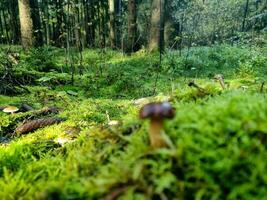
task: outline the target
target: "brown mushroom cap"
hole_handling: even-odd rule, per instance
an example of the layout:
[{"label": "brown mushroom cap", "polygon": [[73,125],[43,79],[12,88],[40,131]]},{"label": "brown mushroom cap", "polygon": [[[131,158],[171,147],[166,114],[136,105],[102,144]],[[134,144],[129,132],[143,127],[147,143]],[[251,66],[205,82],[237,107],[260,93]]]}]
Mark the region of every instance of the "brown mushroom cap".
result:
[{"label": "brown mushroom cap", "polygon": [[9,106],[5,108],[4,107],[3,112],[8,113],[13,113],[18,111],[20,109],[14,106]]},{"label": "brown mushroom cap", "polygon": [[173,118],[175,114],[175,110],[174,110],[169,102],[164,102],[162,103],[150,103],[142,107],[142,108],[140,111],[139,115],[141,119],[151,118],[152,119],[158,119],[169,118],[169,119]]},{"label": "brown mushroom cap", "polygon": [[221,80],[219,79],[224,80],[224,76],[221,74],[216,74],[214,77],[215,80]]}]

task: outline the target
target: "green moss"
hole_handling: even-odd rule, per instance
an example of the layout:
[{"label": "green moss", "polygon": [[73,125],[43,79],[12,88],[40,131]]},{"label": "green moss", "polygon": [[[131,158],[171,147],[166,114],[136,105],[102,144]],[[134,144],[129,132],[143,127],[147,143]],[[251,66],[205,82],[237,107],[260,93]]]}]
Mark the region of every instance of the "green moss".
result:
[{"label": "green moss", "polygon": [[[0,199],[100,199],[118,191],[118,199],[253,199],[264,199],[267,195],[266,157],[267,153],[267,108],[265,91],[259,94],[260,81],[254,77],[248,76],[234,78],[230,65],[236,62],[236,58],[229,51],[238,52],[236,48],[224,47],[217,49],[215,53],[208,49],[201,50],[208,53],[209,64],[200,70],[202,78],[195,78],[195,71],[184,69],[180,71],[169,71],[167,66],[175,61],[165,62],[159,76],[155,95],[153,93],[158,63],[156,55],[148,55],[144,51],[132,56],[124,56],[119,53],[110,51],[104,52],[101,59],[98,55],[99,51],[85,51],[88,60],[88,71],[83,75],[77,75],[73,86],[66,83],[56,86],[55,82],[38,84],[39,86],[27,86],[31,93],[13,97],[0,96],[0,105],[19,105],[23,102],[27,102],[37,110],[45,106],[58,106],[64,110],[55,116],[67,118],[60,124],[46,127],[25,135],[18,136],[0,144]],[[138,120],[138,112],[141,106],[134,102],[143,97],[147,102],[164,100],[169,98],[176,109],[176,118],[165,122],[165,132],[173,145],[173,148],[153,150],[150,148],[148,135],[149,121]],[[0,112],[0,132],[2,136],[13,131],[15,127],[29,117],[30,113],[18,113],[11,115]],[[219,63],[224,63],[226,59],[230,66],[224,66],[228,88],[224,91],[208,76],[209,70]],[[186,84],[193,78],[205,90],[204,94]],[[54,81],[70,79],[63,74],[50,72],[44,76],[53,76]],[[120,121],[120,126],[108,126],[108,119]],[[104,63],[102,75],[97,74],[99,68]],[[70,130],[78,130],[74,136],[69,134]],[[262,67],[254,68],[256,75]],[[54,52],[62,59],[62,52]],[[246,54],[246,50],[241,49],[240,55]],[[241,89],[244,85],[248,86],[247,90]],[[266,77],[260,75],[261,81]],[[241,65],[237,64],[236,69]]]}]

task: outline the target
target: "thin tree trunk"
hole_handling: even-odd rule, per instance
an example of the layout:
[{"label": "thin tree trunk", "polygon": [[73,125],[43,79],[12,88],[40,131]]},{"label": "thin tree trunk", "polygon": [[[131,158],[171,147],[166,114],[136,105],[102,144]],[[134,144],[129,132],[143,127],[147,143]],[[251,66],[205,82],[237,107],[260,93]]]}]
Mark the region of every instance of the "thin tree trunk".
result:
[{"label": "thin tree trunk", "polygon": [[62,29],[62,25],[64,13],[63,8],[63,4],[62,0],[57,0],[55,1],[56,11],[56,15],[57,23],[56,23],[54,31],[55,31],[54,36],[54,38],[56,46],[61,47],[63,42],[62,40],[62,36],[63,32]]},{"label": "thin tree trunk", "polygon": [[81,35],[80,18],[79,16],[80,14],[79,15],[80,11],[78,5],[77,7],[78,1],[74,2],[77,4],[74,7],[75,12],[74,13],[74,17],[75,23],[74,21],[75,33],[75,42],[77,50],[80,51],[82,48],[81,39]]},{"label": "thin tree trunk", "polygon": [[10,44],[10,40],[8,27],[5,15],[4,10],[2,10],[2,12],[4,24],[5,29],[6,37],[7,44]]},{"label": "thin tree trunk", "polygon": [[163,50],[164,42],[164,4],[165,6],[164,0],[152,0],[151,9],[151,23],[150,34],[149,49],[150,51],[159,50]]},{"label": "thin tree trunk", "polygon": [[90,47],[91,46],[90,43],[90,24],[89,24],[91,20],[90,21],[89,9],[89,5],[90,1],[88,0],[83,0],[84,10],[85,19],[84,20],[85,38],[85,45],[86,47]]},{"label": "thin tree trunk", "polygon": [[20,33],[17,18],[18,13],[17,10],[18,7],[17,0],[10,0],[9,7],[10,17],[12,33],[12,43],[14,44],[18,44],[20,36]]},{"label": "thin tree trunk", "polygon": [[115,22],[116,38],[116,46],[119,48],[123,47],[122,46],[122,31],[123,33],[122,28],[122,0],[116,0],[115,3]]},{"label": "thin tree trunk", "polygon": [[1,44],[4,43],[3,37],[2,37],[4,34],[3,26],[2,21],[2,17],[0,12],[0,31],[1,35],[0,36],[0,40]]},{"label": "thin tree trunk", "polygon": [[127,52],[130,53],[136,50],[136,38],[137,30],[136,17],[137,19],[136,10],[136,1],[134,0],[128,0],[128,39]]},{"label": "thin tree trunk", "polygon": [[33,32],[34,38],[34,46],[42,46],[43,44],[42,28],[41,25],[39,9],[38,0],[30,0],[31,12],[31,16],[33,24],[33,28],[34,34]]},{"label": "thin tree trunk", "polygon": [[[96,27],[94,19],[96,11],[94,6],[95,4],[96,3],[92,0],[87,0],[88,4],[87,2],[86,7],[88,17],[87,24],[88,24],[87,35],[88,35],[87,42],[88,43],[90,47],[94,47],[95,45],[95,35]],[[90,1],[90,5],[89,3]]]},{"label": "thin tree trunk", "polygon": [[243,20],[242,25],[242,31],[245,31],[246,20],[248,13],[249,4],[249,0],[246,0],[246,4],[245,7]]},{"label": "thin tree trunk", "polygon": [[108,0],[109,4],[109,25],[110,33],[109,31],[110,42],[111,48],[114,49],[116,48],[116,38],[115,21],[115,2],[116,4],[115,0]]},{"label": "thin tree trunk", "polygon": [[46,41],[46,45],[50,45],[50,30],[49,23],[50,19],[49,12],[49,2],[48,0],[44,0],[44,17],[45,23]]},{"label": "thin tree trunk", "polygon": [[34,42],[33,39],[33,22],[31,17],[31,13],[30,4],[29,0],[18,0],[19,8],[20,21],[21,33],[21,39],[23,47],[26,48],[32,47]]}]

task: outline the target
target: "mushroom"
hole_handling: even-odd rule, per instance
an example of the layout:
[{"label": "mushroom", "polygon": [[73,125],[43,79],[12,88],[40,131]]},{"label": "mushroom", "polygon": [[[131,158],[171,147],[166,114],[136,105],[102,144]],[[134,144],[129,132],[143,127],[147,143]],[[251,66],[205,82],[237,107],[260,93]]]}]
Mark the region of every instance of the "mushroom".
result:
[{"label": "mushroom", "polygon": [[108,123],[108,126],[112,127],[116,127],[120,125],[120,122],[116,120],[110,120],[110,117],[108,111],[106,111],[106,115]]},{"label": "mushroom", "polygon": [[5,107],[3,110],[3,112],[7,113],[11,113],[12,114],[20,110],[18,109],[20,108],[18,108],[14,106],[7,106],[9,107]]},{"label": "mushroom", "polygon": [[174,110],[169,102],[165,102],[161,103],[150,103],[142,107],[141,111],[140,109],[139,117],[142,119],[150,118],[150,125],[149,134],[151,146],[154,148],[158,148],[167,146],[166,142],[163,138],[161,134],[161,132],[163,128],[163,122],[165,118],[172,119],[175,115],[175,110]]},{"label": "mushroom", "polygon": [[115,120],[112,120],[108,122],[108,125],[111,126],[116,126],[120,125],[120,122]]},{"label": "mushroom", "polygon": [[249,87],[245,85],[244,85],[240,87],[243,89],[241,90],[246,91]]},{"label": "mushroom", "polygon": [[219,82],[223,90],[225,90],[226,86],[225,88],[224,76],[222,74],[218,74],[214,76],[214,80],[216,81],[220,81]]}]

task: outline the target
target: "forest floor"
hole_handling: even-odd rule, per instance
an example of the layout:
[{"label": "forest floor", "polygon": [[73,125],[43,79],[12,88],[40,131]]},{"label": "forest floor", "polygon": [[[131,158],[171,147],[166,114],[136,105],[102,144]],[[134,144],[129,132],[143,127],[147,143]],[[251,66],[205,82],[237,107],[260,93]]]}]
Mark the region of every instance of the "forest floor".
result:
[{"label": "forest floor", "polygon": [[[118,52],[98,50],[85,50],[80,65],[75,66],[75,75],[72,83],[71,69],[66,66],[64,50],[48,48],[36,49],[26,53],[18,47],[12,47],[12,51],[21,54],[18,63],[13,64],[12,77],[22,83],[25,88],[0,85],[0,92],[9,94],[0,95],[0,107],[30,105],[35,110],[10,114],[0,112],[0,199],[7,199],[141,199],[198,199],[248,199],[265,199],[267,195],[267,94],[267,84],[267,48],[241,46],[235,47],[222,45],[218,46],[198,48],[183,52],[169,51],[163,57],[162,64],[159,68],[158,55],[140,51],[131,56],[127,56]],[[169,100],[176,111],[175,119],[165,121],[164,130],[171,144],[169,148],[154,149],[150,147],[148,135],[149,121],[139,119],[139,110],[145,103]],[[15,133],[15,129],[21,124],[32,120],[51,117],[64,119],[62,122],[24,134]],[[214,80],[215,74],[223,74],[226,88],[222,89],[219,83]],[[7,50],[3,50],[0,59],[3,72],[5,67]],[[42,113],[38,112],[47,107],[58,107],[57,112]],[[187,86],[192,79],[202,90]],[[79,64],[79,54],[74,54],[72,61]]]}]

